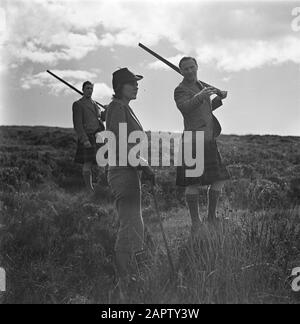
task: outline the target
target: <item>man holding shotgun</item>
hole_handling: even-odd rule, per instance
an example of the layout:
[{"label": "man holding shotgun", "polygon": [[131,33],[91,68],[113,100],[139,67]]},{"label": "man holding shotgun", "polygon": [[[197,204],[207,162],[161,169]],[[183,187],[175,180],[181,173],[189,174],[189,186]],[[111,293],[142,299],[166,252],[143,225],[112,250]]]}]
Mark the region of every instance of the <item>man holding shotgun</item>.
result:
[{"label": "man holding shotgun", "polygon": [[[91,168],[93,164],[96,164],[96,156],[97,150],[102,144],[96,144],[96,137],[97,133],[103,131],[105,128],[103,124],[105,120],[106,111],[107,106],[102,105],[98,102],[91,99],[93,91],[93,84],[89,81],[84,81],[81,91],[60,77],[49,70],[45,71],[73,90],[81,95],[81,99],[73,103],[73,125],[78,137],[77,149],[75,157],[75,162],[83,164],[83,169],[82,171],[85,184],[89,192],[93,192],[94,190],[92,182],[92,173]],[[105,110],[100,113],[98,107],[99,106]]]},{"label": "man holding shotgun", "polygon": [[[184,120],[184,131],[204,131],[204,171],[201,177],[186,177],[185,171],[188,167],[182,166],[178,167],[176,181],[177,185],[186,187],[185,194],[186,202],[190,213],[192,224],[192,234],[196,234],[200,227],[201,221],[199,215],[199,186],[209,185],[207,194],[208,200],[208,205],[207,220],[212,223],[217,222],[216,213],[216,209],[219,196],[225,180],[229,179],[229,174],[225,167],[223,166],[216,142],[216,137],[220,135],[221,127],[218,121],[212,113],[212,111],[221,106],[223,101],[227,96],[227,92],[219,90],[210,86],[205,87],[197,78],[198,66],[197,61],[191,57],[183,57],[179,64],[180,71],[183,76],[183,80],[177,87],[174,92],[174,97],[177,107],[180,111]],[[209,98],[213,95],[218,95],[212,100]]]},{"label": "man holding shotgun", "polygon": [[92,100],[93,84],[89,81],[84,81],[82,88],[83,94],[82,98],[74,102],[72,107],[74,128],[78,137],[77,149],[75,157],[75,162],[83,164],[82,171],[84,182],[89,192],[93,193],[94,190],[92,182],[92,171],[91,169],[93,164],[97,165],[96,160],[97,147],[96,140],[96,134],[104,130],[105,128],[102,119],[104,120],[104,115],[100,114],[97,104]]},{"label": "man holding shotgun", "polygon": [[[177,168],[177,176],[176,183],[177,185],[186,187],[185,193],[186,201],[190,212],[192,223],[192,235],[198,232],[201,223],[199,215],[199,186],[208,185],[208,207],[207,218],[209,222],[214,223],[217,221],[216,210],[218,200],[224,181],[230,178],[228,171],[222,163],[220,154],[217,147],[216,138],[221,134],[221,127],[218,121],[212,112],[214,110],[222,105],[222,100],[227,97],[227,91],[222,91],[202,81],[199,81],[197,76],[198,66],[196,59],[192,57],[183,57],[179,64],[179,68],[141,43],[138,43],[140,47],[158,59],[183,76],[183,80],[176,88],[174,92],[174,97],[176,104],[184,119],[184,131],[194,131],[193,136],[198,131],[204,131],[204,171],[201,177],[186,177],[186,171],[188,167],[184,165]],[[195,135],[192,140],[193,151],[196,143],[195,143]],[[213,95],[218,95],[212,100],[209,98]]]}]

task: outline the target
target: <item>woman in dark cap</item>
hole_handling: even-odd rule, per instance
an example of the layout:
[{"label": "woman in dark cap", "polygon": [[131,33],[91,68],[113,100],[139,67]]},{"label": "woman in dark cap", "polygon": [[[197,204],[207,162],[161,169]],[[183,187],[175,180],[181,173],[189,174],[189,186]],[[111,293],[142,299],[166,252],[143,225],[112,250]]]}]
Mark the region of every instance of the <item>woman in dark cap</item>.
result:
[{"label": "woman in dark cap", "polygon": [[[143,250],[144,232],[144,227],[141,209],[141,191],[140,170],[144,179],[154,182],[154,174],[147,161],[143,160],[144,166],[134,167],[130,165],[124,166],[119,166],[119,143],[120,137],[119,128],[120,124],[126,123],[127,129],[127,136],[134,131],[143,131],[141,124],[129,105],[130,101],[136,99],[138,91],[138,83],[143,77],[132,73],[127,68],[123,68],[114,72],[112,81],[115,94],[112,101],[107,108],[106,113],[106,130],[114,133],[117,145],[116,148],[117,166],[108,166],[108,181],[115,199],[120,224],[115,247],[116,263],[121,290],[125,289],[131,278],[137,274],[135,255]],[[128,152],[133,144],[128,144]]]}]

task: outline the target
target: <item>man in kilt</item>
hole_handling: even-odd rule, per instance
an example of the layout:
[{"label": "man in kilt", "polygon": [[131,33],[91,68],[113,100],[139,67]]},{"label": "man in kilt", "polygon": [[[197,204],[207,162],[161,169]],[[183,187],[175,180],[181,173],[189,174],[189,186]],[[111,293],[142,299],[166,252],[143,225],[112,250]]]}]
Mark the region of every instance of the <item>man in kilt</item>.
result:
[{"label": "man in kilt", "polygon": [[73,125],[78,137],[77,148],[74,161],[83,165],[82,171],[84,182],[90,193],[94,191],[92,180],[92,165],[96,165],[96,154],[99,146],[96,142],[96,134],[104,130],[105,128],[103,122],[105,119],[105,115],[100,113],[97,105],[92,99],[93,85],[90,81],[85,81],[82,87],[83,97],[77,101],[73,103],[72,109],[73,113]]},{"label": "man in kilt", "polygon": [[[225,180],[229,179],[229,174],[222,162],[220,154],[217,147],[216,138],[221,134],[221,127],[218,121],[213,114],[212,111],[222,105],[222,99],[226,98],[227,92],[216,89],[212,87],[204,87],[197,77],[198,67],[197,61],[191,57],[185,57],[180,60],[179,66],[181,73],[184,77],[182,82],[177,86],[174,92],[174,97],[177,107],[180,111],[184,120],[184,131],[204,131],[204,173],[199,177],[186,177],[186,171],[190,168],[184,165],[177,167],[177,174],[176,185],[185,187],[185,198],[190,213],[192,224],[192,234],[197,233],[200,227],[201,221],[199,215],[199,192],[200,186],[208,185],[207,198],[208,196],[207,220],[212,223],[217,222],[216,210],[218,199]],[[192,143],[194,151],[196,145],[195,140],[195,132],[193,132],[193,138]],[[217,95],[213,100],[209,99],[211,95]]]}]

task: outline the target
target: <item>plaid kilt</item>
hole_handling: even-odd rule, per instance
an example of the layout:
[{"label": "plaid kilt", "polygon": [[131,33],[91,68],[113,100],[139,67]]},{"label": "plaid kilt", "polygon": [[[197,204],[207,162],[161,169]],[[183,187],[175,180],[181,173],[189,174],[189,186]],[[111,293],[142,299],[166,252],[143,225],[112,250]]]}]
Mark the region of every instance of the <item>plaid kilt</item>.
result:
[{"label": "plaid kilt", "polygon": [[83,164],[87,162],[91,162],[96,165],[97,164],[96,159],[96,154],[98,150],[102,144],[100,144],[96,143],[96,139],[94,134],[87,134],[90,142],[92,146],[91,148],[85,148],[83,144],[78,139],[77,145],[77,149],[75,155],[74,162],[77,163]]},{"label": "plaid kilt", "polygon": [[[204,144],[204,171],[201,177],[185,177],[185,171],[189,169],[191,170],[195,167],[188,167],[184,165],[184,159],[182,156],[183,166],[177,166],[176,186],[205,185],[209,185],[215,182],[229,179],[230,175],[228,171],[222,162],[221,156],[218,150],[217,144],[215,138],[214,140]],[[193,149],[195,153],[195,143],[193,143]]]}]

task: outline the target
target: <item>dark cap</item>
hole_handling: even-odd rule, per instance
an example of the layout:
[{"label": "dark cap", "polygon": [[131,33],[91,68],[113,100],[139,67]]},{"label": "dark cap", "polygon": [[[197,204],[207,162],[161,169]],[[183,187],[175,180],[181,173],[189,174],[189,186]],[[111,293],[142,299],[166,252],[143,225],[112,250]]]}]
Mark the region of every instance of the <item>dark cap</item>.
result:
[{"label": "dark cap", "polygon": [[125,84],[129,82],[138,81],[144,78],[140,75],[136,75],[130,71],[126,68],[123,68],[118,70],[113,73],[113,77],[112,81],[113,89],[116,90],[119,85]]}]

